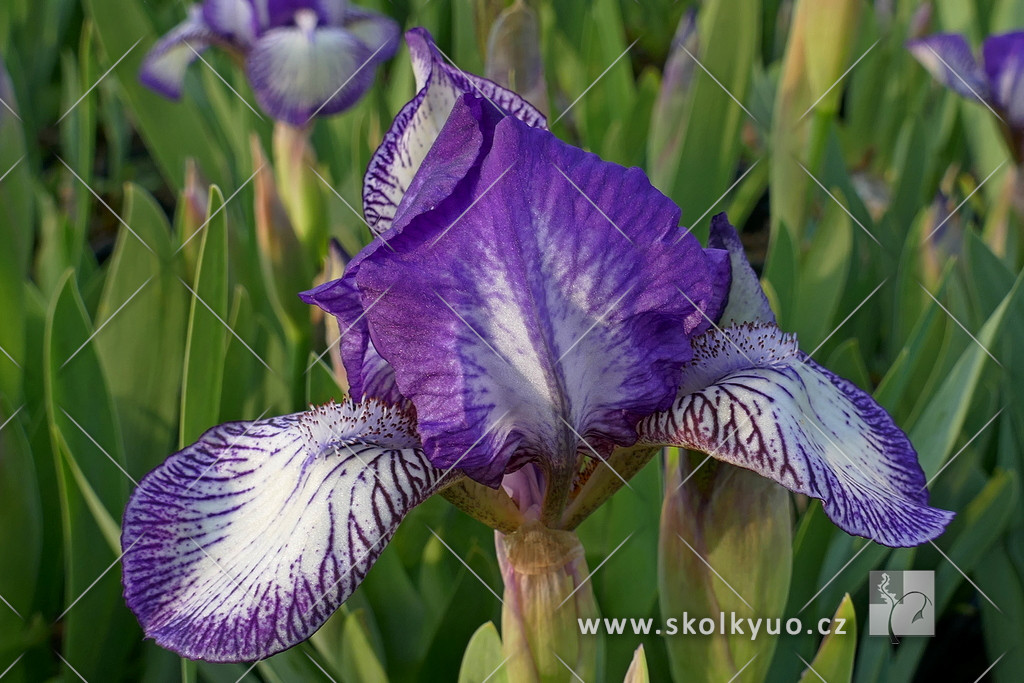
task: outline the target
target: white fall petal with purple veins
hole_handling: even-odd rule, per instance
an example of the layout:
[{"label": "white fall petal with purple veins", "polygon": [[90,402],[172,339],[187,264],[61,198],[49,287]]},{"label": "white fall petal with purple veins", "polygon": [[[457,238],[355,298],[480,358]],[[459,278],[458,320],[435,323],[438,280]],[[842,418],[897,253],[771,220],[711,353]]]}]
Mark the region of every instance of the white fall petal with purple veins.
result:
[{"label": "white fall petal with purple veins", "polygon": [[694,358],[684,370],[685,383],[672,409],[643,420],[637,428],[643,441],[701,450],[722,461],[756,472],[796,492],[821,499],[828,517],[846,531],[893,547],[914,546],[940,534],[952,517],[952,513],[928,507],[925,480],[911,443],[882,408],[851,382],[833,375],[798,350],[795,339],[772,324],[745,325],[710,331],[694,342]]},{"label": "white fall petal with purple veins", "polygon": [[125,512],[123,527],[125,598],[151,638],[187,657],[219,662],[261,659],[310,637],[353,591],[385,546],[405,513],[441,487],[444,474],[429,463],[419,448],[413,420],[404,410],[372,402],[332,404],[310,411],[261,421],[228,423],[208,430],[198,442],[175,454],[140,482]]}]

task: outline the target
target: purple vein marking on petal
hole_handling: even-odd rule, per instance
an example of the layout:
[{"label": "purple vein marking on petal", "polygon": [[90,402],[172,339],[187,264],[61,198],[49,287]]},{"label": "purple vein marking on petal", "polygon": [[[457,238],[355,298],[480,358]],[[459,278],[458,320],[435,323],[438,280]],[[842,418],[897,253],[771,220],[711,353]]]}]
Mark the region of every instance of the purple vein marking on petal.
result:
[{"label": "purple vein marking on petal", "polygon": [[[186,656],[214,661],[245,661],[264,658],[310,636],[358,585],[406,512],[438,489],[445,480],[418,449],[411,412],[372,401],[359,404],[330,405],[304,413],[254,423],[231,423],[209,430],[197,443],[171,457],[144,480],[127,507],[121,544],[133,552],[125,554],[125,596],[150,638]],[[213,476],[205,476],[199,488],[185,488],[216,459],[220,461]],[[233,456],[217,458],[229,447]]]},{"label": "purple vein marking on petal", "polygon": [[593,323],[556,359],[555,364],[559,364],[567,355],[583,341],[585,337],[599,325],[605,322],[608,317],[627,295],[634,291],[637,285],[632,285],[613,302],[607,308],[601,315],[597,317]]},{"label": "purple vein marking on petal", "polygon": [[635,246],[635,242],[610,218],[607,215],[557,164],[553,164],[562,176],[585,198],[631,245]]},{"label": "purple vein marking on petal", "polygon": [[258,424],[271,408],[268,406],[262,413],[249,423],[247,427],[231,441],[221,455],[214,460],[186,487],[186,491],[190,490],[215,466],[224,458],[230,455],[236,443],[248,434],[250,429]]}]

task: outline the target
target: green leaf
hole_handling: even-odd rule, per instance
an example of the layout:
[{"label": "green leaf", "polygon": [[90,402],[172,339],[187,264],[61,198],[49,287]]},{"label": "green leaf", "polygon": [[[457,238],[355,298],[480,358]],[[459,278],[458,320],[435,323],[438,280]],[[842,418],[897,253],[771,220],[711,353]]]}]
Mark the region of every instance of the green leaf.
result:
[{"label": "green leaf", "polygon": [[1017,683],[1024,674],[1024,651],[1018,645],[1024,641],[1024,584],[1021,576],[1017,573],[1003,544],[997,544],[990,549],[975,570],[976,579],[989,595],[998,608],[983,600],[979,602],[980,606],[987,652],[991,661],[1002,656],[998,666],[993,669],[992,674],[999,683]]},{"label": "green leaf", "polygon": [[[109,65],[122,58],[111,75],[118,80],[128,106],[132,111],[148,150],[161,166],[166,180],[177,190],[181,189],[186,158],[195,157],[205,175],[215,182],[223,183],[229,179],[226,159],[202,120],[199,107],[193,102],[172,102],[146,89],[138,80],[139,69],[145,53],[152,45],[157,34],[145,10],[149,5],[142,3],[126,3],[119,0],[85,0],[85,9],[94,22]],[[192,97],[193,92],[184,94],[185,99]],[[161,30],[172,28],[164,25]]]},{"label": "green leaf", "polygon": [[343,631],[343,638],[339,659],[342,679],[354,681],[379,681],[388,680],[384,668],[371,644],[367,628],[364,622],[366,616],[364,610],[354,610],[345,617]]},{"label": "green leaf", "polygon": [[24,407],[12,408],[5,399],[0,404],[0,506],[0,593],[8,604],[0,606],[0,666],[21,654],[29,619],[32,614],[34,597],[38,578],[42,546],[42,504],[39,485],[30,447],[18,417]]},{"label": "green leaf", "polygon": [[175,448],[185,339],[186,301],[189,292],[180,278],[181,263],[172,245],[168,222],[162,210],[152,197],[137,186],[127,185],[125,191],[124,225],[119,233],[97,312],[97,333],[94,342],[104,366],[123,430],[123,440],[129,459],[127,467],[132,476],[139,478],[162,461]]},{"label": "green leaf", "polygon": [[129,479],[124,470],[124,455],[116,415],[96,349],[89,339],[93,331],[71,271],[65,273],[49,311],[44,341],[46,403],[49,426],[55,450],[63,516],[65,551],[65,594],[62,654],[88,680],[120,679],[118,671],[125,661],[137,628],[122,601],[119,572],[113,570],[120,552],[117,523],[126,502]]},{"label": "green leaf", "polygon": [[496,683],[507,683],[508,675],[503,666],[504,662],[501,639],[493,622],[488,621],[477,629],[467,645],[459,672],[458,683],[481,683],[486,680]]},{"label": "green leaf", "polygon": [[205,430],[218,423],[219,419],[228,331],[225,326],[228,313],[228,251],[226,212],[221,210],[225,199],[215,185],[211,190],[208,204],[210,217],[207,222],[201,245],[192,292],[181,394],[181,417],[179,431],[179,448],[195,441]]},{"label": "green leaf", "polygon": [[1008,311],[1016,306],[1024,275],[1022,275],[976,336],[977,342],[972,340],[914,425],[909,435],[920,456],[921,465],[928,477],[933,476],[946,461],[961,431],[981,375],[981,371],[990,359],[986,349],[993,347],[1001,332]]},{"label": "green leaf", "polygon": [[[831,632],[824,637],[813,661],[801,677],[799,683],[810,683],[814,681],[824,680],[830,683],[848,683],[852,680],[853,668],[857,646],[856,616],[850,594],[845,594],[830,625]],[[844,630],[845,634],[839,634],[837,630]]]},{"label": "green leaf", "polygon": [[752,10],[744,0],[711,0],[702,5],[698,18],[700,67],[695,70],[691,86],[690,113],[686,118],[677,171],[667,193],[683,210],[683,222],[699,236],[704,236],[716,203],[736,179],[743,127],[754,122],[734,98],[744,103],[752,74],[752,63],[760,48],[760,13]]},{"label": "green leaf", "polygon": [[811,238],[810,247],[802,259],[794,309],[795,313],[792,328],[797,334],[802,346],[813,350],[834,328],[833,321],[846,283],[851,261],[853,245],[852,220],[836,202],[828,202],[824,216],[817,226]]}]

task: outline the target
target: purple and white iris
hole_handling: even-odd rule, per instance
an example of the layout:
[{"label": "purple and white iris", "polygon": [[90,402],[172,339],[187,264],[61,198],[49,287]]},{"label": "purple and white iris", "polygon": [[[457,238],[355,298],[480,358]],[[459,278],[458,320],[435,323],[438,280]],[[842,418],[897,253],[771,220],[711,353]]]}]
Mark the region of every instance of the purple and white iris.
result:
[{"label": "purple and white iris", "polygon": [[150,638],[187,657],[219,661],[255,660],[283,650],[308,637],[351,595],[410,508],[441,491],[506,531],[527,523],[570,530],[667,443],[697,449],[823,501],[827,515],[844,530],[893,546],[911,546],[939,536],[953,514],[928,507],[924,476],[907,438],[868,394],[811,361],[777,325],[734,230],[722,214],[714,219],[709,249],[679,226],[680,210],[637,170],[621,167],[564,143],[545,130],[543,116],[511,92],[446,65],[424,30],[408,33],[420,92],[396,120],[367,173],[364,211],[377,222],[378,236],[347,265],[345,276],[302,295],[338,318],[351,395],[347,401],[268,420],[222,424],[151,472],[136,489],[124,515],[124,595]]},{"label": "purple and white iris", "polygon": [[964,36],[959,34],[937,34],[908,42],[907,47],[923,66],[941,83],[963,97],[979,100],[994,110],[1001,119],[1012,152],[1018,163],[1024,163],[1024,30],[990,37],[982,44],[983,63],[979,64]]},{"label": "purple and white iris", "polygon": [[180,97],[186,69],[206,47],[215,46],[227,49],[244,61],[247,75],[260,106],[275,119],[296,125],[306,124],[313,116],[335,114],[355,104],[372,84],[377,65],[393,56],[398,48],[399,26],[391,19],[351,5],[345,0],[204,0],[201,4],[190,7],[187,19],[158,41],[145,58],[139,75],[143,83],[166,97],[176,99]]}]

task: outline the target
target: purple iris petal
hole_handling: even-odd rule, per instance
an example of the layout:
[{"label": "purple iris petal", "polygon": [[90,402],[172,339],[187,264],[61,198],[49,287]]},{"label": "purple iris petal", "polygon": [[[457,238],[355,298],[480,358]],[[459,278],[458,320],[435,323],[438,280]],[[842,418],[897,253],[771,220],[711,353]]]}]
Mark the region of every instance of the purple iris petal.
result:
[{"label": "purple iris petal", "polygon": [[200,8],[194,7],[189,10],[188,18],[155,43],[144,59],[140,69],[140,81],[146,86],[166,97],[176,100],[180,97],[186,69],[217,37],[204,20]]},{"label": "purple iris petal", "polygon": [[483,97],[495,108],[521,119],[531,126],[546,128],[546,120],[542,114],[515,93],[485,79],[464,72],[450,65],[434,44],[431,36],[425,29],[415,28],[406,33],[418,90],[417,95],[400,111],[371,160],[364,179],[363,195],[364,215],[373,230],[379,233],[388,229],[403,196],[413,181],[417,171],[445,123],[456,100],[464,93],[473,93]]},{"label": "purple iris petal", "polygon": [[964,97],[987,100],[990,96],[990,91],[984,70],[977,62],[965,38],[958,34],[938,34],[908,42],[907,47],[923,66],[941,83]]},{"label": "purple iris petal", "polygon": [[308,412],[249,423],[230,423],[210,429],[194,444],[172,456],[142,480],[125,509],[122,540],[125,599],[150,638],[188,658],[216,661],[260,660],[308,638],[355,589],[375,561],[405,514],[450,479],[431,466],[419,449],[411,414],[377,403],[329,405]]},{"label": "purple iris petal", "polygon": [[260,22],[251,0],[203,0],[202,11],[204,20],[211,30],[223,39],[244,49],[250,46],[255,40],[261,29]]},{"label": "purple iris petal", "polygon": [[911,443],[886,412],[872,398],[850,382],[831,373],[799,351],[794,338],[781,332],[775,325],[762,323],[712,330],[696,340],[692,362],[684,368],[684,381],[673,409],[643,420],[638,427],[642,441],[700,449],[727,463],[752,470],[793,490],[822,500],[827,516],[843,530],[894,547],[914,546],[939,536],[954,514],[929,507],[925,479]]},{"label": "purple iris petal", "polygon": [[[342,335],[341,350],[350,386],[351,396],[357,400],[367,397],[396,402],[401,398],[391,368],[379,355],[370,341],[368,321],[356,284],[356,277],[361,263],[378,250],[390,248],[390,242],[412,218],[429,211],[454,192],[456,187],[480,165],[483,155],[491,148],[494,126],[502,115],[480,100],[473,100],[468,104],[477,116],[453,117],[445,125],[445,133],[429,151],[425,165],[412,181],[403,198],[399,213],[384,234],[376,238],[347,265],[343,278],[327,283],[300,295],[305,302],[316,305],[337,318]],[[477,117],[489,121],[489,125],[481,126]],[[371,301],[365,309],[372,308],[376,303]]]},{"label": "purple iris petal", "polygon": [[1024,127],[1024,32],[1016,32],[988,38],[983,45],[983,54],[986,71],[996,105],[1006,116],[1010,125],[1016,127]]},{"label": "purple iris petal", "polygon": [[747,259],[741,241],[735,229],[729,222],[725,213],[719,213],[712,218],[708,246],[713,248],[726,250],[729,254],[732,278],[726,306],[718,322],[724,326],[745,322],[768,322],[773,324],[776,320],[756,274]]},{"label": "purple iris petal", "polygon": [[[721,311],[728,278],[727,254],[704,250],[678,227],[679,209],[651,186],[642,171],[604,162],[512,117],[503,117],[493,129],[493,144],[480,164],[433,210],[409,216],[406,225],[361,262],[356,276],[373,345],[394,368],[400,390],[416,406],[419,432],[431,461],[440,467],[456,466],[478,481],[496,487],[510,463],[535,459],[554,469],[573,468],[582,437],[599,450],[634,442],[636,419],[668,406],[675,395],[679,367],[690,357],[690,336],[701,333]],[[457,104],[437,144],[448,144],[447,136],[472,120],[482,127],[495,125],[483,112],[494,108],[468,94]],[[430,157],[419,171],[430,178]]]}]

